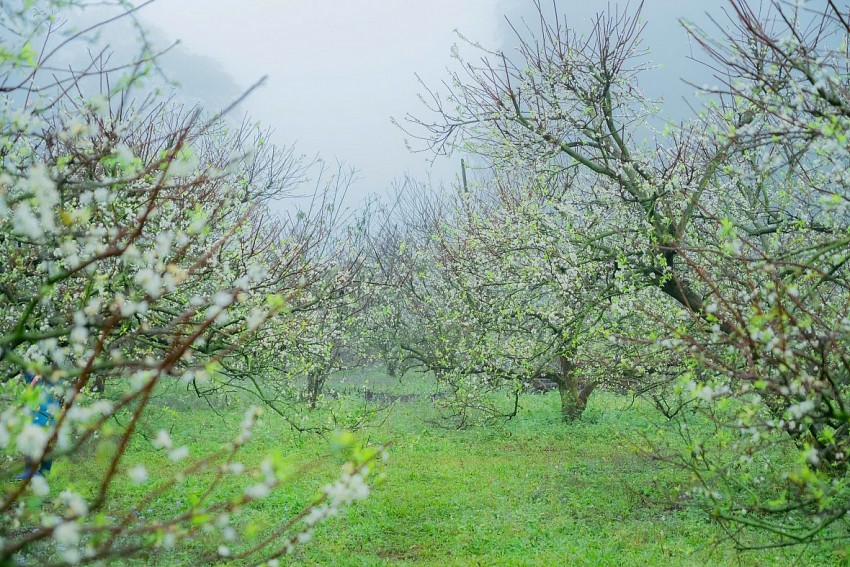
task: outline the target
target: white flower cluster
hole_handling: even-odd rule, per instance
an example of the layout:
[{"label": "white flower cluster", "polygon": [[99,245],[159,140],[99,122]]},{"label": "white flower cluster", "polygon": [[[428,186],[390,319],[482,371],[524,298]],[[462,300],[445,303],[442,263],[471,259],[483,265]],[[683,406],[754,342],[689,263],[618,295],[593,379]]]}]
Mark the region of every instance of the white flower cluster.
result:
[{"label": "white flower cluster", "polygon": [[796,404],[789,406],[786,411],[791,418],[798,420],[811,412],[815,409],[816,405],[814,401],[807,399]]},{"label": "white flower cluster", "polygon": [[[291,540],[284,546],[287,554],[293,551],[293,543],[306,543],[312,538],[314,526],[338,514],[339,510],[344,506],[359,500],[367,498],[370,492],[370,486],[364,481],[370,472],[368,466],[363,466],[357,471],[351,463],[345,463],[341,477],[335,483],[326,485],[323,490],[326,496],[325,501],[312,507],[303,519],[305,527]],[[269,565],[278,565],[277,560],[273,560]]]},{"label": "white flower cluster", "polygon": [[20,422],[20,412],[15,408],[8,408],[0,414],[0,449],[5,448],[10,443],[12,436],[12,432],[16,430]]},{"label": "white flower cluster", "polygon": [[262,412],[261,408],[255,406],[251,406],[246,410],[240,429],[240,433],[234,441],[234,446],[239,446],[245,443],[250,439],[253,429],[256,424],[258,419]]},{"label": "white flower cluster", "polygon": [[88,515],[88,505],[85,499],[78,493],[65,489],[60,495],[60,501],[64,503],[67,507],[72,517],[82,517]]},{"label": "white flower cluster", "polygon": [[129,470],[128,475],[134,484],[140,485],[145,483],[148,478],[148,473],[145,467],[140,464],[136,464],[133,468]]},{"label": "white flower cluster", "polygon": [[[13,230],[18,234],[25,236],[34,241],[40,240],[45,234],[54,232],[56,228],[54,208],[59,202],[59,194],[46,166],[41,163],[31,166],[27,176],[20,180],[17,189],[26,198],[20,201],[14,206],[13,221]],[[32,207],[31,203],[35,203],[35,211]]]},{"label": "white flower cluster", "polygon": [[38,425],[27,423],[17,437],[16,442],[18,451],[27,457],[34,459],[39,459],[44,453],[48,441],[50,437],[48,429]]},{"label": "white flower cluster", "polygon": [[244,494],[247,498],[254,499],[263,498],[269,495],[274,487],[278,485],[279,481],[273,460],[267,456],[262,462],[260,466],[260,471],[263,475],[263,482],[252,485],[245,489]]},{"label": "white flower cluster", "polygon": [[341,476],[335,483],[325,486],[324,491],[328,499],[328,505],[329,511],[333,514],[341,507],[350,503],[367,498],[370,492],[370,486],[364,481],[370,471],[368,466],[363,466],[359,471],[349,472],[350,465],[346,465]]},{"label": "white flower cluster", "polygon": [[370,489],[365,479],[369,474],[369,467],[365,466],[355,472],[350,472],[352,464],[348,463],[343,469],[343,473],[335,483],[326,485],[323,490],[327,499],[326,503],[314,507],[304,519],[304,523],[310,528],[323,521],[336,515],[342,507],[360,500],[365,500],[369,495]]}]

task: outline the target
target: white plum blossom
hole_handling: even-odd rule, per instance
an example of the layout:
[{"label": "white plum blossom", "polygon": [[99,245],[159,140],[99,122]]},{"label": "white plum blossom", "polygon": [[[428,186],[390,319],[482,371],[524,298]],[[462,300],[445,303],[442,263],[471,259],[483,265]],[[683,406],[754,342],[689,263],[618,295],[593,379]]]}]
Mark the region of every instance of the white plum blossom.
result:
[{"label": "white plum blossom", "polygon": [[820,457],[818,452],[816,448],[811,447],[802,453],[807,462],[813,466],[817,466],[820,461]]},{"label": "white plum blossom", "polygon": [[87,341],[89,336],[89,332],[87,328],[82,326],[74,327],[69,336],[69,339],[72,344],[83,344]]},{"label": "white plum blossom", "polygon": [[84,315],[87,317],[93,317],[97,315],[100,311],[102,306],[102,301],[98,298],[92,298],[87,304],[83,311]]},{"label": "white plum blossom", "polygon": [[206,309],[205,314],[205,319],[209,320],[213,320],[218,323],[223,323],[226,319],[227,316],[225,308],[215,306],[211,305]]},{"label": "white plum blossom", "polygon": [[223,308],[228,306],[232,303],[233,299],[233,295],[227,292],[222,291],[215,294],[212,299],[212,303],[217,306]]},{"label": "white plum blossom", "polygon": [[259,308],[255,308],[250,311],[246,321],[246,326],[248,331],[253,331],[260,327],[265,320],[267,316],[267,312],[264,310]]},{"label": "white plum blossom", "polygon": [[136,464],[133,468],[129,470],[128,474],[133,483],[139,485],[143,484],[147,481],[148,477],[148,473],[145,467],[140,464]]},{"label": "white plum blossom", "polygon": [[161,275],[149,268],[145,268],[137,272],[134,278],[134,282],[144,290],[146,294],[153,298],[158,298],[162,291],[162,280]]},{"label": "white plum blossom", "polygon": [[154,373],[148,370],[142,370],[135,373],[131,375],[130,380],[130,385],[132,389],[137,391],[140,390],[149,384],[151,380],[154,375]]},{"label": "white plum blossom", "polygon": [[32,459],[37,459],[41,457],[49,438],[46,428],[30,423],[25,425],[16,440],[17,448],[22,454]]},{"label": "white plum blossom", "polygon": [[704,401],[709,402],[714,398],[715,392],[710,386],[706,385],[698,389],[695,393],[696,397]]},{"label": "white plum blossom", "polygon": [[32,134],[37,132],[44,127],[43,121],[30,111],[24,108],[20,108],[11,112],[11,123],[15,129],[25,134]]},{"label": "white plum blossom", "polygon": [[139,301],[137,302],[124,300],[120,305],[120,312],[123,317],[129,317],[135,314],[143,315],[148,312],[149,304],[147,301]]},{"label": "white plum blossom", "polygon": [[79,550],[73,547],[67,549],[63,551],[62,556],[66,563],[74,565],[80,562],[81,558],[81,554]]},{"label": "white plum blossom", "polygon": [[366,498],[370,491],[369,485],[364,482],[363,474],[359,473],[350,474],[344,472],[338,481],[325,487],[324,491],[328,498],[332,508],[337,508],[342,505]]},{"label": "white plum blossom", "polygon": [[108,189],[104,187],[100,187],[95,190],[93,195],[96,202],[102,204],[108,204],[110,200],[110,193]]},{"label": "white plum blossom", "polygon": [[30,488],[35,495],[38,496],[43,497],[48,495],[50,491],[49,485],[43,475],[34,475],[30,481]]},{"label": "white plum blossom", "polygon": [[169,452],[168,456],[170,460],[177,462],[189,456],[189,448],[185,445],[173,449]]},{"label": "white plum blossom", "polygon": [[262,472],[265,478],[265,482],[267,486],[272,486],[277,482],[276,476],[276,472],[274,463],[271,457],[267,457],[263,459],[260,465],[260,472]]},{"label": "white plum blossom", "polygon": [[795,419],[799,419],[806,415],[816,408],[815,402],[807,399],[797,404],[792,405],[787,408],[787,412]]},{"label": "white plum blossom", "polygon": [[183,177],[193,174],[198,165],[197,157],[193,152],[186,150],[179,156],[174,158],[168,165],[167,174],[172,177]]},{"label": "white plum blossom", "polygon": [[58,429],[57,432],[56,447],[60,450],[64,451],[70,448],[72,444],[72,429],[69,421],[65,421]]},{"label": "white plum blossom", "polygon": [[60,138],[64,139],[73,138],[78,138],[90,132],[90,127],[84,122],[76,118],[75,118],[65,123],[63,132],[60,134]]},{"label": "white plum blossom", "polygon": [[304,518],[304,523],[308,526],[312,527],[325,519],[330,517],[336,514],[336,510],[326,505],[318,505],[313,507],[310,511]]},{"label": "white plum blossom", "polygon": [[155,248],[156,255],[160,258],[165,258],[169,255],[174,237],[173,231],[166,231],[157,235],[156,239]]},{"label": "white plum blossom", "polygon": [[68,521],[60,524],[54,529],[53,536],[57,542],[66,545],[74,545],[78,543],[80,539],[80,526],[76,522]]},{"label": "white plum blossom", "polygon": [[207,218],[203,216],[198,216],[194,218],[188,228],[187,232],[193,235],[200,234],[203,230],[206,225]]},{"label": "white plum blossom", "polygon": [[84,498],[79,494],[70,490],[64,490],[60,495],[60,499],[76,517],[85,516],[88,512],[88,506]]},{"label": "white plum blossom", "polygon": [[121,166],[125,168],[129,167],[133,162],[135,158],[132,149],[127,145],[123,143],[116,145],[113,149],[113,153]]},{"label": "white plum blossom", "polygon": [[172,441],[167,431],[163,429],[159,430],[153,444],[156,448],[172,449]]},{"label": "white plum blossom", "polygon": [[244,492],[245,496],[250,498],[255,499],[263,498],[269,495],[271,491],[269,486],[263,482],[258,484],[252,485],[246,488]]},{"label": "white plum blossom", "polygon": [[38,240],[44,235],[44,231],[39,220],[34,214],[28,203],[23,202],[16,205],[13,220],[14,231],[19,234],[26,236],[34,240]]}]

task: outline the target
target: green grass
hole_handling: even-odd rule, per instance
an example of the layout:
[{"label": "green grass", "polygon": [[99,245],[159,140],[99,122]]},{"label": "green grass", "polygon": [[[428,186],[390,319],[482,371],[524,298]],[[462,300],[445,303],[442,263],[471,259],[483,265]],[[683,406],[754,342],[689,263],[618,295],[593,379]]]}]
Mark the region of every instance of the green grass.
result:
[{"label": "green grass", "polygon": [[[314,539],[299,549],[290,560],[301,565],[760,565],[832,565],[840,563],[838,552],[814,548],[736,553],[723,539],[721,527],[696,510],[663,503],[663,495],[679,490],[680,474],[662,470],[635,449],[632,442],[640,433],[664,426],[663,421],[652,409],[606,393],[595,394],[582,421],[568,426],[557,419],[557,394],[525,397],[520,415],[503,426],[459,431],[438,428],[427,421],[435,415],[427,400],[397,404],[381,426],[358,434],[375,442],[393,441],[386,479],[369,498],[318,528]],[[319,463],[276,495],[244,508],[234,522],[241,530],[249,526],[263,533],[300,509],[339,468],[326,441],[314,436],[299,436],[268,412],[241,460],[255,464],[269,450],[279,451],[294,464]],[[190,411],[172,411],[163,398],[144,430],[171,429],[175,443],[188,443],[195,456],[214,449],[236,433],[242,412],[237,406],[218,413],[195,403]],[[84,493],[93,491],[98,464],[91,454],[57,462],[51,483],[55,490],[69,483]],[[190,479],[160,503],[140,512],[149,519],[186,506],[190,494],[202,487],[201,479]],[[145,440],[132,445],[127,462],[144,461],[154,478],[170,472],[172,465]],[[122,477],[113,492],[118,506],[131,506],[144,491]],[[180,564],[186,561],[185,551],[137,561],[131,564]],[[372,374],[369,388],[395,388],[395,381]],[[220,494],[237,494],[243,485],[229,487]],[[215,540],[200,540],[193,545],[211,545]]]}]

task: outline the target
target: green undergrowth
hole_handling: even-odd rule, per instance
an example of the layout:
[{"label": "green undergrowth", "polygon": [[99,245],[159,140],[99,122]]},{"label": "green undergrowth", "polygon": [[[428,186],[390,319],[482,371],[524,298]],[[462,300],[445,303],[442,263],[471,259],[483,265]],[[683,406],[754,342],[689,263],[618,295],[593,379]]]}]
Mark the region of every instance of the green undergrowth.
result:
[{"label": "green undergrowth", "polygon": [[[683,474],[663,469],[638,449],[642,436],[666,428],[663,418],[646,405],[604,392],[594,395],[582,421],[567,425],[557,419],[557,393],[526,396],[519,414],[503,426],[462,430],[442,429],[430,421],[436,416],[426,396],[396,402],[379,426],[358,431],[359,439],[377,444],[392,441],[386,481],[375,488],[372,495],[318,528],[313,539],[295,552],[289,562],[301,565],[730,565],[832,565],[844,562],[841,549],[812,547],[737,553],[725,539],[723,530],[706,515],[677,501],[687,482]],[[234,523],[239,531],[263,534],[286,521],[316,496],[318,488],[335,477],[341,464],[327,441],[318,436],[298,434],[268,411],[239,459],[247,464],[257,463],[269,451],[278,452],[293,465],[294,479],[284,490],[242,509]],[[162,396],[140,430],[149,437],[162,428],[170,431],[175,444],[187,444],[194,456],[210,452],[237,433],[242,414],[241,403],[216,408]],[[148,440],[140,438],[129,448],[127,463],[144,462],[152,479],[146,486],[136,486],[123,473],[113,488],[113,510],[132,507],[151,485],[175,468]],[[101,462],[94,447],[89,452],[57,461],[50,482],[54,492],[71,485],[84,494],[92,494]],[[160,501],[137,512],[149,519],[186,508],[211,476],[191,477]],[[179,550],[129,563],[167,565],[188,563],[186,551]],[[372,372],[369,388],[396,391],[396,382]],[[221,488],[219,495],[239,494],[247,480]],[[215,547],[221,542],[212,536],[199,538],[193,545]]]}]

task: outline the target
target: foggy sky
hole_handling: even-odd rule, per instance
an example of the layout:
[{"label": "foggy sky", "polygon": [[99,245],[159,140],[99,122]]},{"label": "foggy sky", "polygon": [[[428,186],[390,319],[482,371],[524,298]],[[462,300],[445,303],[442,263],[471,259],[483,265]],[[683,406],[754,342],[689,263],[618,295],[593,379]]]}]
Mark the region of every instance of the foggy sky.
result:
[{"label": "foggy sky", "polygon": [[[345,0],[242,0],[238,4],[227,0],[159,0],[141,12],[142,20],[150,25],[162,42],[180,38],[182,55],[174,58],[171,71],[202,98],[206,92],[211,105],[222,105],[222,100],[268,74],[268,82],[245,102],[241,108],[276,131],[275,141],[284,145],[295,143],[300,153],[319,154],[327,161],[341,160],[359,169],[359,178],[348,196],[352,204],[371,194],[385,194],[393,181],[407,173],[423,181],[431,175],[433,183],[452,182],[459,169],[459,157],[439,160],[431,166],[429,154],[413,154],[405,147],[405,134],[391,123],[390,118],[402,119],[406,113],[425,112],[416,95],[423,90],[413,74],[418,73],[428,86],[438,86],[446,76],[446,67],[454,64],[450,57],[451,46],[459,41],[454,29],[486,47],[510,50],[516,42],[504,19],[534,21],[535,14],[532,0]],[[693,100],[694,89],[680,79],[685,76],[698,85],[711,81],[710,73],[689,59],[694,52],[677,20],[683,17],[710,28],[705,10],[723,20],[722,3],[696,0],[646,0],[643,15],[647,27],[643,45],[651,51],[649,59],[660,67],[645,73],[640,85],[651,99],[664,98],[663,117],[679,120],[691,114],[685,100]],[[557,0],[558,9],[578,30],[589,31],[591,17],[608,4],[597,0]]]}]

